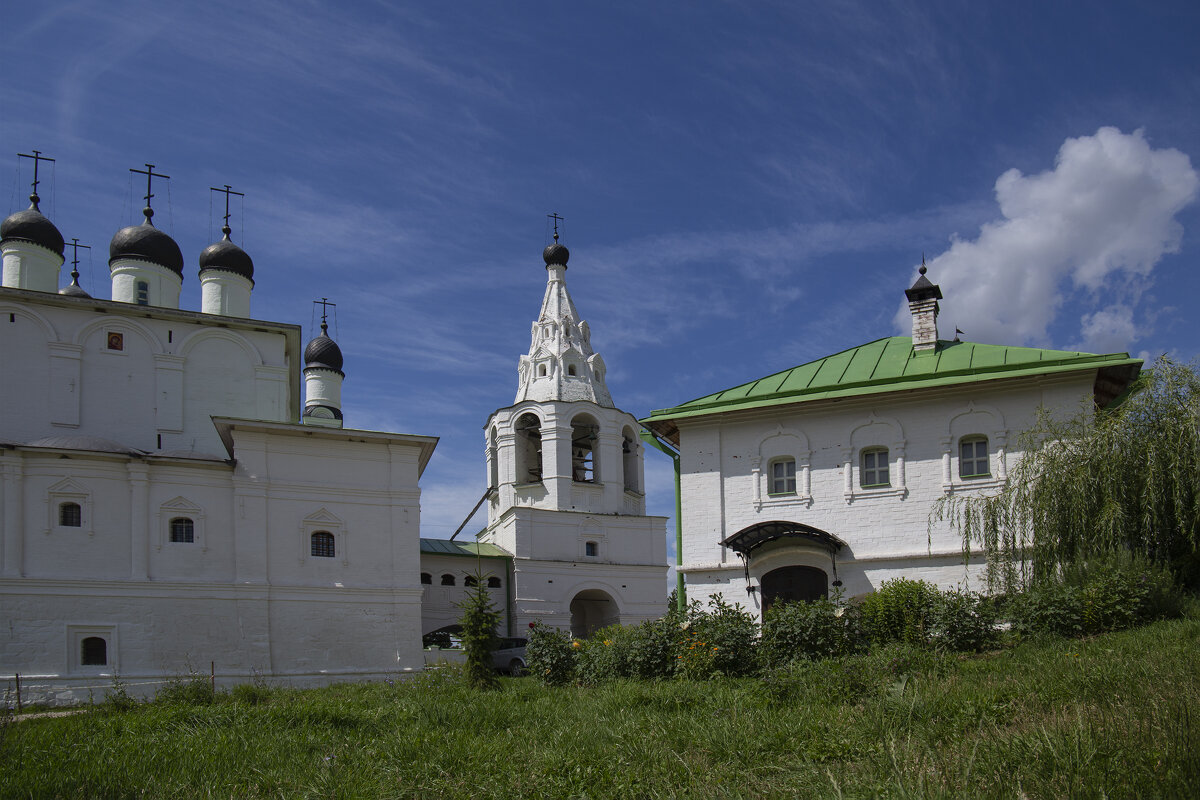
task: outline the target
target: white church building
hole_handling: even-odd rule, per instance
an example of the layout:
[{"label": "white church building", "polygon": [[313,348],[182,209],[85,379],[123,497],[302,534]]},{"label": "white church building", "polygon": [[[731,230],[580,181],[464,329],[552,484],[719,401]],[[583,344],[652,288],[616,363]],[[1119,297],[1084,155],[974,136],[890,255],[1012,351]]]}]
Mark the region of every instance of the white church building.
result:
[{"label": "white church building", "polygon": [[637,420],[615,408],[604,384],[604,368],[562,283],[568,252],[557,243],[546,250],[549,284],[530,353],[522,359],[517,404],[495,412],[487,424],[488,527],[474,542],[420,539],[420,478],[437,444],[437,437],[344,428],[341,407],[343,355],[325,329],[303,347],[299,326],[252,318],[253,261],[230,237],[227,213],[223,238],[199,254],[200,311],[178,308],[186,261],[174,240],[154,226],[148,204],[144,223],[117,231],[110,243],[111,300],[92,298],[73,280],[60,290],[64,237],[38,207],[36,162],[31,206],[0,223],[3,281],[0,296],[0,561],[0,681],[22,675],[25,701],[72,702],[108,688],[117,673],[137,692],[152,693],[164,677],[212,670],[223,685],[261,676],[295,685],[377,677],[423,668],[422,635],[458,621],[457,603],[481,570],[511,636],[536,618],[586,634],[602,624],[650,619],[663,611],[666,564],[664,519],[646,516]]},{"label": "white church building", "polygon": [[930,513],[939,497],[994,491],[1006,483],[1020,433],[1032,426],[1039,408],[1068,414],[1107,406],[1119,397],[1139,372],[1141,361],[1123,353],[1105,355],[982,344],[938,338],[937,320],[942,291],[926,277],[924,265],[914,285],[905,292],[912,317],[912,336],[883,338],[649,415],[642,423],[679,452],[682,505],[682,545],[678,570],[685,576],[687,599],[705,601],[716,593],[760,614],[776,599],[815,599],[838,589],[848,598],[863,595],[893,577],[921,578],[944,587],[984,588],[981,558],[965,559],[961,537],[947,522],[930,523]]}]

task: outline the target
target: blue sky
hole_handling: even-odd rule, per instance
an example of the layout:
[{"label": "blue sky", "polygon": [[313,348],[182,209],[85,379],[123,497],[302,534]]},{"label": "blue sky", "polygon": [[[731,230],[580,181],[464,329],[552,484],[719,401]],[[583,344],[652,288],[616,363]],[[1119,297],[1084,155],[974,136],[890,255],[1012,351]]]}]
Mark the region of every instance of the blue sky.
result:
[{"label": "blue sky", "polygon": [[[127,173],[149,161],[173,179],[157,189],[155,222],[178,240],[187,261],[181,306],[199,309],[196,257],[219,236],[221,201],[207,189],[229,183],[247,197],[234,205],[233,236],[255,259],[254,317],[311,325],[311,300],[326,296],[338,303],[335,334],[346,356],[345,414],[349,426],[441,436],[423,483],[423,535],[448,537],[484,489],[482,425],[491,411],[513,402],[517,364],[543,292],[547,212],[561,213],[572,257],[567,282],[606,363],[614,401],[637,416],[881,337],[908,333],[901,303],[923,254],[943,291],[942,332],[971,340],[1195,358],[1200,340],[1191,310],[1200,294],[1200,215],[1194,159],[1200,158],[1200,6],[1193,2],[1101,3],[405,3],[327,2],[132,2],[24,3],[5,10],[0,59],[0,138],[7,214],[25,206],[31,169],[14,155],[36,148],[57,159],[43,186],[43,209],[66,236],[93,246],[81,265],[85,289],[108,298],[106,244],[119,227],[139,221],[143,186]],[[647,453],[651,511],[669,515],[673,506],[667,461]]]}]

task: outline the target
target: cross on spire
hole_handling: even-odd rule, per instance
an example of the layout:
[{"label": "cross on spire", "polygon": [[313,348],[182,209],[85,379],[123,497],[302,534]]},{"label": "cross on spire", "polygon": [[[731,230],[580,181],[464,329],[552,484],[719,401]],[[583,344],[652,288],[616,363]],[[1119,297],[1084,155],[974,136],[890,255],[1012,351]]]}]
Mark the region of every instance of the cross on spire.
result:
[{"label": "cross on spire", "polygon": [[32,155],[19,153],[18,156],[32,159],[34,162],[34,177],[31,185],[32,189],[30,199],[34,209],[39,210],[38,205],[40,202],[40,198],[37,193],[37,187],[40,181],[38,177],[40,161],[54,162],[55,159],[47,157],[41,155],[41,151],[34,149]]},{"label": "cross on spire", "polygon": [[155,177],[170,179],[168,175],[153,172],[155,165],[147,163],[145,170],[130,168],[131,173],[145,174],[147,177],[147,188],[145,198],[147,206],[142,210],[147,222],[152,225],[152,219],[154,212],[151,206],[151,200],[154,195],[152,192],[152,178]]},{"label": "cross on spire", "polygon": [[557,243],[559,238],[558,227],[558,223],[565,219],[555,212],[547,215],[547,217],[554,220],[554,229],[553,238],[555,243]]},{"label": "cross on spire", "polygon": [[78,267],[79,262],[78,255],[78,248],[91,249],[91,246],[85,245],[80,245],[77,238],[73,238],[70,245],[73,249],[72,272],[70,273],[72,277],[72,284],[78,286],[78,280],[79,276]]},{"label": "cross on spire", "polygon": [[314,305],[319,303],[322,307],[322,316],[321,327],[322,335],[327,335],[327,330],[328,326],[327,321],[328,307],[332,307],[336,308],[336,303],[329,302],[326,297],[322,297],[320,301],[313,301]]},{"label": "cross on spire", "polygon": [[[230,195],[236,195],[244,198],[244,193],[233,191],[230,185],[226,184],[222,190],[215,187],[210,187],[210,191],[220,192],[225,195],[225,204],[224,223],[221,231],[227,239],[232,231],[228,224],[230,215],[229,205],[230,199]],[[243,229],[243,237],[244,235],[244,227]]]}]

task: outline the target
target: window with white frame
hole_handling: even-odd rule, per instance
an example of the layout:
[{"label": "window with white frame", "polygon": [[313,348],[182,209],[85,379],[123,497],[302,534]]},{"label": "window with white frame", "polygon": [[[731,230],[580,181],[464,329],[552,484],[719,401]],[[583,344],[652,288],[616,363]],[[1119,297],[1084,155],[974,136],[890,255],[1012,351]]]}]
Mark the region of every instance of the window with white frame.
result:
[{"label": "window with white frame", "polygon": [[860,477],[860,484],[862,488],[876,488],[890,486],[889,461],[889,452],[887,448],[876,447],[864,450],[861,456]]},{"label": "window with white frame", "polygon": [[769,466],[769,495],[780,495],[795,494],[797,486],[796,481],[796,461],[791,458],[773,460]]},{"label": "window with white frame", "polygon": [[990,471],[988,453],[988,439],[984,436],[969,436],[960,440],[959,461],[959,477],[965,479],[990,477]]}]

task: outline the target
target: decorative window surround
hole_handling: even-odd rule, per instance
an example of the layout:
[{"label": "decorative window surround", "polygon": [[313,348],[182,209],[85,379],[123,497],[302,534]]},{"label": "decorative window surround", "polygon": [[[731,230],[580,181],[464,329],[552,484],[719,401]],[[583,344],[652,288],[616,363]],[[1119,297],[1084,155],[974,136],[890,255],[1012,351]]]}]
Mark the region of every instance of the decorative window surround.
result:
[{"label": "decorative window surround", "polygon": [[[891,485],[877,487],[855,488],[861,481],[856,480],[855,465],[861,458],[861,451],[856,453],[855,448],[845,448],[842,452],[843,476],[843,496],[847,505],[857,501],[879,498],[893,497],[906,498],[909,493],[906,483],[906,458],[905,454],[906,442],[902,440],[892,443],[888,450],[890,458],[889,469]],[[878,445],[872,445],[862,450],[873,449]]]},{"label": "decorative window surround", "polygon": [[977,479],[969,478],[965,479],[957,477],[957,458],[955,451],[959,440],[949,436],[942,440],[942,490],[944,495],[948,495],[966,490],[1001,488],[1007,484],[1007,431],[994,432],[989,439],[989,444],[994,443],[994,451],[989,451],[989,463],[994,470],[991,476]]},{"label": "decorative window surround", "polygon": [[[796,453],[796,493],[772,495],[769,491],[771,478],[769,464],[767,470],[762,470],[762,456],[751,457],[751,472],[754,488],[754,509],[759,512],[765,507],[792,506],[800,504],[811,505],[812,501],[811,490],[811,477],[810,452]],[[778,457],[770,461],[779,461]]]},{"label": "decorative window surround", "polygon": [[[183,548],[199,548],[199,552],[207,552],[207,543],[205,535],[205,515],[199,507],[182,496],[178,496],[159,506],[158,521],[158,535],[155,544],[156,549],[161,550],[164,545]],[[190,518],[193,523],[193,541],[189,543],[185,542],[172,542],[170,534],[171,520],[180,517]]]},{"label": "decorative window surround", "polygon": [[[46,502],[46,513],[47,525],[43,532],[44,536],[52,533],[73,534],[85,533],[89,537],[94,535],[91,492],[83,486],[72,479],[66,478],[48,488]],[[64,503],[76,503],[80,508],[81,517],[79,526],[64,526],[60,524],[60,506]]]},{"label": "decorative window surround", "polygon": [[[300,528],[300,563],[312,562],[323,563],[339,563],[343,566],[349,566],[348,529],[343,521],[323,507],[316,512],[302,520]],[[334,558],[312,555],[312,533],[325,532],[332,534],[334,538]]]}]

